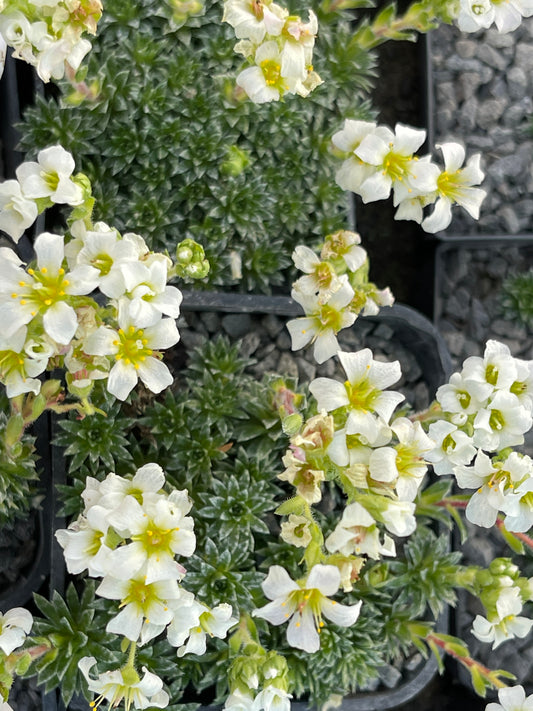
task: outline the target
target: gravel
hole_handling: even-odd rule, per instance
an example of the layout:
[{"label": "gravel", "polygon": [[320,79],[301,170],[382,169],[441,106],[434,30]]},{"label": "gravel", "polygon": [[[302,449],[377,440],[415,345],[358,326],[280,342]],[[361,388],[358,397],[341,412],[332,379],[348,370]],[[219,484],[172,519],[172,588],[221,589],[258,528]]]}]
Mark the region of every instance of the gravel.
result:
[{"label": "gravel", "polygon": [[489,193],[482,206],[480,220],[476,221],[463,210],[457,209],[447,234],[453,235],[530,233],[533,214],[533,202],[529,196],[533,190],[532,166],[533,140],[531,121],[533,110],[533,18],[527,18],[514,33],[501,34],[494,30],[481,31],[472,35],[462,33],[455,27],[443,25],[430,34],[430,49],[435,107],[435,143],[462,140],[467,150],[467,157],[478,152],[482,152],[482,165],[486,174],[483,187]]}]

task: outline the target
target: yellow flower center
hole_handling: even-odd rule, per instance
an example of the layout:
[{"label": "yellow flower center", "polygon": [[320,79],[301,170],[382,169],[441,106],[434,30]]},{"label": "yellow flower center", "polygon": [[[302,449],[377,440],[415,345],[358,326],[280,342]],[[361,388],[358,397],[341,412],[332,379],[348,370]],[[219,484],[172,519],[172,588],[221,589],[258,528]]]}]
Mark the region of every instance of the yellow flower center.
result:
[{"label": "yellow flower center", "polygon": [[115,356],[116,360],[123,360],[126,365],[133,364],[137,370],[141,363],[153,354],[153,350],[147,346],[148,342],[142,329],[137,329],[131,325],[127,330],[119,329],[118,334],[119,338],[112,343],[117,349]]}]

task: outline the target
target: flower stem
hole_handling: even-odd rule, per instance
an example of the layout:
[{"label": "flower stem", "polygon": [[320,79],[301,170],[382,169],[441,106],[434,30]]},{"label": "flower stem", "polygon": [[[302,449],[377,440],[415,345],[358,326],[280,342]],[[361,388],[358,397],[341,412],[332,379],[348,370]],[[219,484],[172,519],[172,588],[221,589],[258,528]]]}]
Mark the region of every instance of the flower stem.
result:
[{"label": "flower stem", "polygon": [[[533,538],[524,533],[520,532],[516,532],[509,532],[513,536],[518,539],[525,544],[531,549],[533,550]],[[504,522],[502,517],[499,515],[496,521],[496,526],[501,530],[505,528]]]}]

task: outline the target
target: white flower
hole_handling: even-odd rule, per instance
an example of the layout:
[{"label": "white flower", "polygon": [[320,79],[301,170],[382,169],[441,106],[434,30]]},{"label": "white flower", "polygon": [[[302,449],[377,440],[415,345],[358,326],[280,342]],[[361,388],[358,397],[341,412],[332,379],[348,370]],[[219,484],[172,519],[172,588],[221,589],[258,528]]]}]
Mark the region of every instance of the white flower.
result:
[{"label": "white flower", "polygon": [[486,407],[479,410],[474,420],[473,444],[488,451],[495,451],[523,443],[524,439],[523,435],[531,428],[533,421],[531,415],[526,408],[521,405],[517,397],[509,392],[497,391]]},{"label": "white flower", "polygon": [[480,168],[480,154],[476,154],[469,159],[466,166],[462,168],[465,156],[464,147],[457,143],[436,144],[441,149],[444,157],[445,169],[437,178],[437,199],[433,213],[422,221],[422,227],[426,232],[433,233],[445,229],[449,226],[452,217],[451,208],[455,202],[466,210],[474,219],[478,219],[481,204],[486,195],[486,191],[472,186],[479,184],[483,180],[484,175]]},{"label": "white flower", "polygon": [[265,711],[290,711],[290,699],[293,697],[284,690],[280,689],[273,685],[269,685],[262,690],[256,697],[252,705],[252,711],[261,711],[262,708]]},{"label": "white flower", "polygon": [[121,270],[123,274],[127,293],[119,302],[119,312],[122,308],[127,309],[129,319],[140,328],[151,326],[155,325],[163,315],[175,319],[179,316],[182,293],[175,287],[167,285],[168,263],[166,256],[154,254],[148,263],[137,262],[133,264],[124,265]]},{"label": "white flower", "polygon": [[323,363],[338,351],[338,342],[336,336],[339,331],[353,324],[356,318],[355,314],[345,309],[353,298],[354,292],[346,278],[343,284],[330,298],[325,304],[321,304],[317,296],[302,293],[295,289],[292,290],[292,298],[303,307],[306,316],[294,319],[288,322],[287,326],[292,340],[292,350],[298,350],[310,343],[314,343],[313,356],[318,363]]},{"label": "white flower", "polygon": [[533,6],[529,0],[510,0],[506,2],[500,2],[488,0],[461,0],[459,14],[457,21],[460,30],[464,32],[474,32],[480,29],[486,29],[495,23],[499,32],[505,33],[515,30],[520,24],[523,17],[530,17],[533,13]]},{"label": "white flower", "polygon": [[492,339],[487,341],[483,357],[471,356],[464,361],[461,376],[467,384],[474,383],[478,384],[486,394],[485,397],[489,397],[493,390],[509,390],[518,377],[518,371],[517,362],[511,354],[508,346]]},{"label": "white flower", "polygon": [[127,667],[103,673],[94,678],[90,676],[89,671],[97,662],[94,657],[83,657],[77,664],[88,684],[89,691],[95,692],[99,695],[92,703],[92,707],[97,707],[105,700],[109,701],[110,708],[116,708],[124,699],[126,711],[130,709],[132,705],[136,709],[145,709],[149,707],[165,708],[169,701],[169,696],[163,689],[163,683],[161,679],[143,667],[144,676],[141,680],[138,675],[132,667]]},{"label": "white flower", "polygon": [[11,609],[4,614],[0,613],[0,648],[6,655],[10,655],[14,650],[22,646],[25,640],[26,636],[30,632],[33,622],[33,617],[29,611],[21,607],[17,607]]},{"label": "white flower", "polygon": [[347,434],[360,434],[370,445],[376,441],[381,431],[378,418],[387,424],[397,405],[405,398],[398,392],[383,390],[399,380],[401,373],[399,362],[385,363],[374,360],[370,349],[364,349],[355,353],[339,351],[338,356],[348,379],[343,383],[327,378],[318,378],[311,382],[309,389],[317,400],[318,408],[330,412],[340,408],[346,408],[348,415],[346,423]]},{"label": "white flower", "polygon": [[92,272],[81,266],[67,273],[63,267],[64,257],[64,236],[48,233],[42,233],[35,239],[34,248],[38,268],[25,271],[20,266],[20,260],[8,259],[0,261],[0,314],[4,335],[9,338],[23,325],[38,317],[42,318],[42,324],[47,335],[59,344],[69,344],[77,331],[78,321],[75,309],[68,302],[71,295],[86,295],[94,289],[95,283]]},{"label": "white flower", "polygon": [[246,693],[236,688],[227,698],[224,706],[224,710],[229,709],[232,711],[252,711],[254,697],[250,692]]},{"label": "white flower", "polygon": [[108,518],[110,511],[103,507],[94,504],[87,511],[85,515],[81,516],[66,529],[57,530],[55,536],[62,548],[68,571],[73,574],[80,573],[87,569],[90,576],[99,578],[108,572],[107,559],[111,549],[105,541],[109,527]]},{"label": "white flower", "polygon": [[371,558],[376,560],[383,556],[396,556],[395,543],[391,537],[385,534],[382,543],[380,539],[380,531],[375,520],[361,504],[354,502],[344,509],[341,520],[333,531],[326,539],[325,544],[328,551],[332,553],[339,552],[346,556],[353,554],[358,555],[367,555]]},{"label": "white flower", "polygon": [[142,506],[132,495],[127,496],[119,506],[107,516],[109,523],[125,538],[132,538],[131,542],[114,549],[109,555],[107,570],[120,580],[127,580],[135,576],[145,566],[146,584],[163,580],[179,580],[186,571],[174,559],[174,555],[189,556],[194,552],[196,541],[193,529],[194,524],[192,517],[186,516],[192,505],[186,490],[182,491],[175,490],[168,497],[150,492],[144,493]]},{"label": "white flower", "polygon": [[375,172],[375,169],[353,153],[367,136],[383,130],[374,122],[370,122],[346,119],[342,129],[332,136],[332,143],[338,150],[344,153],[346,157],[336,175],[335,180],[341,189],[358,193],[361,184]]},{"label": "white flower", "polygon": [[10,399],[24,393],[31,392],[38,395],[42,383],[36,377],[45,371],[49,360],[48,353],[39,354],[36,348],[34,353],[27,351],[31,344],[27,342],[27,328],[23,326],[8,338],[0,333],[0,380],[6,387],[6,394]]},{"label": "white flower", "polygon": [[398,497],[405,501],[414,501],[427,468],[424,455],[433,448],[434,444],[433,440],[425,434],[419,422],[412,422],[407,418],[398,418],[391,424],[391,428],[400,442],[394,447],[389,446],[375,449],[370,456],[369,463],[369,469],[372,477],[375,481],[394,482]]},{"label": "white flower", "polygon": [[477,451],[473,445],[470,437],[465,433],[458,429],[456,425],[445,420],[439,420],[430,424],[428,432],[430,438],[434,441],[435,445],[431,451],[425,454],[425,459],[432,463],[434,471],[438,475],[444,475],[451,474],[456,465],[467,465],[471,462]]},{"label": "white flower", "polygon": [[419,161],[413,155],[422,145],[426,137],[426,132],[396,123],[395,133],[386,128],[380,136],[375,132],[365,137],[353,153],[364,162],[375,167],[372,175],[364,180],[357,191],[364,203],[387,198],[393,188],[395,192],[394,203],[396,205],[408,196],[410,191],[420,194],[432,193],[436,188],[436,181],[439,170],[437,166],[428,161]]},{"label": "white flower", "polygon": [[25,197],[33,199],[48,197],[54,203],[64,203],[73,206],[83,203],[83,194],[81,188],[71,178],[75,165],[72,155],[58,145],[39,151],[38,156],[38,162],[25,162],[17,168],[16,175]]},{"label": "white flower", "polygon": [[478,614],[473,622],[472,633],[476,638],[483,642],[492,643],[492,649],[496,648],[501,644],[509,639],[526,637],[533,625],[533,621],[518,614],[522,611],[522,604],[519,587],[505,587],[500,593],[496,605],[496,614],[489,620]]},{"label": "white flower", "polygon": [[237,623],[238,619],[232,616],[232,606],[226,603],[222,603],[211,609],[201,603],[195,602],[194,616],[198,618],[196,624],[194,618],[188,618],[192,623],[187,631],[179,638],[172,635],[172,624],[168,632],[168,640],[170,644],[178,647],[177,654],[180,658],[188,653],[199,655],[204,654],[207,648],[206,641],[207,636],[222,639],[226,637],[228,630]]},{"label": "white flower", "polygon": [[235,29],[235,34],[238,39],[248,39],[256,43],[262,42],[266,34],[274,36],[279,36],[289,12],[274,3],[267,4],[253,0],[225,0],[222,20],[229,23]]},{"label": "white flower", "polygon": [[477,382],[472,379],[467,380],[459,373],[454,373],[450,378],[448,383],[439,387],[436,394],[436,398],[444,412],[460,414],[464,417],[465,421],[467,416],[475,413],[485,404],[493,390],[493,386],[487,383]]},{"label": "white flower", "polygon": [[312,541],[312,535],[310,531],[310,522],[306,517],[290,514],[288,520],[288,521],[281,523],[281,537],[284,541],[297,547],[301,547],[305,548]]},{"label": "white flower", "polygon": [[407,536],[414,532],[417,524],[415,516],[415,505],[413,502],[399,501],[385,498],[386,504],[385,510],[381,511],[379,517],[389,532],[394,535],[402,537]]},{"label": "white flower", "polygon": [[288,621],[287,640],[290,645],[310,653],[317,651],[320,647],[319,632],[323,626],[322,615],[335,624],[345,627],[353,625],[358,618],[362,601],[349,607],[328,599],[338,591],[340,584],[340,572],[336,566],[319,564],[314,566],[303,584],[299,585],[292,580],[286,570],[277,565],[271,566],[268,575],[262,585],[265,596],[273,601],[263,607],[253,611],[253,615],[265,619],[273,625],[280,625]]},{"label": "white flower", "polygon": [[15,180],[8,180],[0,184],[0,229],[4,231],[17,243],[26,229],[34,223],[38,214],[38,208],[34,201],[29,199],[23,195],[19,183]]},{"label": "white flower", "polygon": [[533,695],[526,697],[523,686],[515,686],[513,687],[506,687],[498,690],[498,697],[499,703],[492,702],[487,705],[485,711],[533,711]]},{"label": "white flower", "polygon": [[109,621],[106,627],[106,631],[122,635],[132,641],[136,641],[140,638],[143,645],[161,632],[171,621],[173,616],[168,601],[178,599],[181,594],[176,580],[167,580],[145,583],[143,570],[135,576],[127,580],[119,580],[111,575],[106,575],[95,592],[104,598],[121,601],[121,611]]},{"label": "white flower", "polygon": [[129,312],[123,309],[119,313],[118,320],[120,328],[118,332],[110,328],[102,326],[88,336],[84,344],[84,350],[91,355],[114,357],[115,362],[110,371],[107,386],[108,391],[120,400],[125,400],[139,379],[154,393],[158,393],[173,383],[173,378],[167,366],[159,360],[157,351],[170,347],[179,341],[179,335],[175,321],[169,318],[163,318],[154,325],[146,328],[140,328],[132,322]]}]

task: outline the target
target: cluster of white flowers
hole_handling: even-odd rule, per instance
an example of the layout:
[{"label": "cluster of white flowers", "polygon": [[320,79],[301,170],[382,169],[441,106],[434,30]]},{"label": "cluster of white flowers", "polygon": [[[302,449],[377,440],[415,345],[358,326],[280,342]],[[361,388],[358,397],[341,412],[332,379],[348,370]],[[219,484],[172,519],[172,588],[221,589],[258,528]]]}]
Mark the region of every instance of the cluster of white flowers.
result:
[{"label": "cluster of white flowers", "polygon": [[495,24],[498,31],[504,33],[514,31],[521,23],[523,17],[530,17],[533,13],[533,3],[529,0],[508,0],[504,2],[497,0],[460,0],[460,7],[457,22],[459,29],[464,32],[474,32],[488,28]]},{"label": "cluster of white flowers", "polygon": [[309,21],[303,22],[300,17],[291,14],[283,7],[273,2],[258,0],[225,0],[223,20],[232,26],[239,41],[233,48],[251,64],[238,75],[237,83],[253,102],[260,104],[279,100],[287,93],[305,97],[322,82],[312,66],[312,54],[318,27],[316,15],[309,9]]},{"label": "cluster of white flowers", "polygon": [[509,531],[524,532],[533,527],[533,460],[528,456],[506,449],[523,443],[525,434],[533,425],[533,361],[524,361],[513,357],[508,347],[494,340],[488,340],[483,357],[472,356],[466,359],[460,372],[452,375],[448,384],[441,386],[437,392],[437,400],[442,409],[442,419],[429,425],[429,433],[438,445],[426,458],[434,463],[435,472],[440,475],[454,473],[459,487],[477,489],[470,498],[466,510],[466,517],[473,523],[486,527],[494,526],[499,512],[505,513],[505,526]]},{"label": "cluster of white flowers", "polygon": [[[102,0],[10,0],[6,3],[0,3],[0,36],[6,45],[14,49],[13,56],[22,59],[35,67],[40,78],[47,83],[51,78],[60,79],[64,76],[66,67],[75,73],[91,47],[91,43],[81,35],[85,33],[95,35],[97,23],[102,13]],[[0,64],[0,77],[4,67],[3,60]]]},{"label": "cluster of white flowers", "polygon": [[107,631],[122,635],[131,641],[145,644],[166,629],[169,642],[178,648],[178,656],[188,653],[204,654],[206,646],[206,635],[224,637],[227,631],[236,621],[231,615],[231,606],[222,604],[211,610],[179,585],[186,572],[184,567],[176,560],[176,556],[189,557],[194,552],[196,543],[193,520],[188,514],[192,504],[186,490],[166,494],[162,489],[165,483],[164,473],[159,465],[151,463],[140,468],[130,481],[111,472],[102,483],[88,476],[83,496],[85,507],[83,513],[68,528],[57,531],[56,536],[62,547],[69,572],[80,573],[87,570],[90,576],[104,578],[96,592],[102,597],[120,601],[121,611],[108,623]]},{"label": "cluster of white flowers", "polygon": [[[87,396],[95,379],[106,379],[109,392],[123,401],[140,379],[153,392],[158,393],[172,383],[173,378],[166,365],[160,361],[160,351],[177,343],[179,336],[175,321],[179,313],[182,296],[180,291],[167,283],[172,262],[167,256],[150,251],[141,236],[131,233],[122,235],[104,223],[89,224],[82,218],[71,225],[71,239],[65,244],[65,236],[46,232],[37,236],[34,242],[35,262],[26,267],[11,248],[1,248],[0,275],[0,316],[4,327],[0,336],[0,379],[6,385],[8,398],[30,392],[37,394],[42,386],[37,376],[44,372],[51,361],[65,365],[70,392],[82,397]],[[17,179],[0,184],[0,226],[16,240],[38,215],[37,201],[67,204],[76,208],[86,201],[81,179],[73,179],[74,160],[62,147],[54,146],[39,153],[38,162],[23,163],[17,170]],[[105,309],[89,294],[98,289],[108,300]]]},{"label": "cluster of white flowers", "polygon": [[491,702],[486,706],[486,711],[533,711],[533,694],[526,697],[524,688],[520,685],[513,687],[507,687],[499,689],[498,694],[498,699],[499,703]]},{"label": "cluster of white flowers", "polygon": [[[110,473],[102,482],[88,476],[83,494],[84,512],[66,529],[57,530],[56,537],[63,549],[67,568],[73,574],[87,571],[90,576],[103,578],[96,593],[107,599],[119,601],[120,612],[109,621],[105,631],[124,636],[130,643],[143,645],[164,632],[179,657],[189,653],[200,655],[206,651],[206,637],[224,638],[229,628],[237,624],[230,605],[223,603],[211,609],[180,585],[187,571],[175,557],[188,557],[193,554],[196,544],[193,519],[188,515],[192,505],[187,490],[164,493],[165,478],[163,470],[154,462],[139,468],[131,480]],[[100,694],[99,698],[117,704],[124,698],[138,708],[149,706],[165,707],[169,699],[159,678],[145,669],[142,681],[132,665],[91,678],[89,671],[97,661],[91,657],[84,657],[79,664],[91,690]]]},{"label": "cluster of white flowers", "polygon": [[[419,223],[425,231],[433,233],[446,229],[451,221],[453,204],[459,204],[473,217],[478,220],[481,203],[486,195],[485,190],[475,187],[483,180],[484,175],[480,168],[480,154],[473,155],[464,167],[465,151],[460,144],[451,142],[438,145],[445,161],[443,170],[427,156],[419,157],[415,155],[426,139],[426,131],[397,124],[394,133],[390,128],[371,122],[347,119],[342,129],[333,135],[332,142],[343,162],[336,175],[336,181],[340,187],[358,194],[365,203],[388,198],[392,190],[394,204],[397,208],[394,219],[414,220]],[[431,214],[424,218],[424,207],[435,204]]]},{"label": "cluster of white flowers", "polygon": [[[30,612],[24,608],[18,607],[11,609],[4,614],[0,613],[0,671],[1,669],[4,685],[7,677],[12,676],[5,667],[6,658],[23,645],[27,635],[31,630],[33,623],[33,618]],[[0,707],[1,711],[13,711],[1,692],[0,693]]]},{"label": "cluster of white flowers", "polygon": [[320,257],[309,247],[301,245],[296,248],[292,256],[295,266],[305,274],[293,284],[292,298],[304,308],[305,316],[289,321],[287,327],[291,336],[293,350],[298,350],[310,343],[314,343],[314,356],[317,363],[322,363],[334,355],[338,349],[337,333],[344,328],[351,326],[359,314],[368,315],[376,314],[381,306],[392,305],[394,299],[389,289],[379,290],[368,279],[369,263],[367,253],[360,245],[360,235],[343,229],[326,237],[320,251]]},{"label": "cluster of white flowers", "polygon": [[329,554],[326,561],[338,568],[343,591],[350,592],[365,560],[397,555],[393,536],[407,537],[416,529],[414,501],[427,469],[426,455],[434,449],[435,443],[423,430],[420,424],[405,417],[392,418],[394,410],[404,398],[403,394],[385,389],[399,380],[401,373],[399,362],[383,363],[374,359],[369,348],[355,353],[338,352],[339,359],[346,373],[346,380],[342,382],[322,377],[311,382],[309,388],[316,401],[319,414],[309,418],[291,439],[290,447],[283,459],[286,469],[278,477],[292,484],[297,492],[290,512],[288,503],[279,513],[290,513],[288,520],[282,524],[282,539],[296,546],[308,549],[321,540],[309,507],[322,499],[322,481],[335,479],[349,499],[336,526],[325,539],[325,547]]}]

